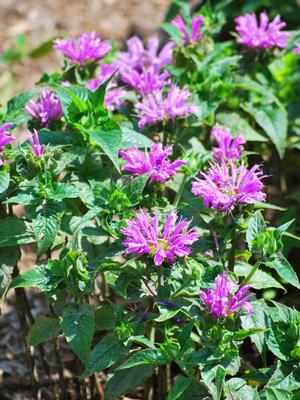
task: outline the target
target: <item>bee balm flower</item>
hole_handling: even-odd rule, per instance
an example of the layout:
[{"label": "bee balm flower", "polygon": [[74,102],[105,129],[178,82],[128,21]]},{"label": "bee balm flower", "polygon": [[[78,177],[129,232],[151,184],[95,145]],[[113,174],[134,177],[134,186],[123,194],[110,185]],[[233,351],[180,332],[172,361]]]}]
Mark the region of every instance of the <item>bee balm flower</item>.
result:
[{"label": "bee balm flower", "polygon": [[246,141],[241,135],[237,135],[235,139],[231,136],[230,131],[227,127],[223,127],[219,125],[215,125],[211,132],[211,136],[217,141],[218,147],[213,149],[212,153],[215,160],[219,162],[223,161],[227,162],[231,160],[239,160],[244,149],[243,145]]},{"label": "bee balm flower", "polygon": [[126,83],[132,87],[137,93],[142,95],[153,92],[154,90],[162,88],[168,84],[169,72],[165,71],[161,73],[145,72],[140,73],[133,69],[125,71],[122,75],[122,82]]},{"label": "bee balm flower", "polygon": [[124,171],[132,172],[134,177],[145,174],[150,174],[150,181],[158,181],[163,183],[176,174],[179,167],[186,162],[182,160],[171,162],[167,159],[172,152],[172,146],[163,149],[162,144],[158,144],[152,143],[149,154],[147,151],[143,152],[136,147],[132,147],[126,151],[120,151],[120,154],[127,163],[122,169]]},{"label": "bee balm flower", "polygon": [[179,15],[171,21],[171,24],[177,28],[181,33],[183,37],[183,43],[187,45],[193,42],[198,42],[201,38],[200,29],[202,25],[203,21],[203,17],[201,16],[192,16],[191,23],[191,29],[189,30],[186,23],[181,15]]},{"label": "bee balm flower", "polygon": [[29,130],[29,141],[31,145],[33,152],[36,158],[40,158],[43,156],[44,152],[44,147],[46,146],[40,144],[38,133],[36,129],[34,129],[34,131],[33,136]]},{"label": "bee balm flower", "polygon": [[44,88],[40,95],[37,104],[34,100],[30,100],[25,107],[25,111],[29,114],[35,119],[40,120],[42,125],[48,127],[49,123],[55,120],[60,119],[63,114],[61,103],[59,99],[56,94],[52,92],[47,88]]},{"label": "bee balm flower", "polygon": [[118,63],[122,71],[125,71],[129,69],[133,69],[139,72],[147,71],[158,72],[166,65],[171,64],[172,60],[172,50],[175,44],[172,42],[168,42],[159,52],[159,40],[157,36],[154,36],[149,39],[145,48],[143,43],[137,36],[133,36],[126,42],[128,51],[126,52],[119,52],[118,57]]},{"label": "bee balm flower", "polygon": [[141,210],[136,214],[136,218],[131,218],[128,222],[126,227],[122,229],[122,233],[127,237],[123,243],[126,248],[125,255],[133,253],[138,256],[147,255],[153,257],[155,266],[160,266],[164,262],[169,262],[173,263],[176,257],[183,257],[191,253],[189,247],[199,238],[199,234],[192,228],[188,229],[189,223],[185,219],[181,219],[177,223],[177,216],[175,212],[171,212],[163,224],[159,224],[157,214],[153,217]]},{"label": "bee balm flower", "polygon": [[276,46],[282,48],[286,47],[289,34],[280,30],[286,26],[286,22],[282,22],[278,14],[271,23],[269,20],[268,15],[264,12],[260,13],[259,25],[255,14],[249,14],[251,13],[239,17],[235,19],[236,24],[236,30],[240,35],[237,41],[239,43],[245,45],[249,48],[254,49],[261,49],[272,48]]},{"label": "bee balm flower", "polygon": [[[11,142],[15,140],[15,137],[10,135],[10,132],[8,131],[13,125],[13,123],[9,123],[11,122],[5,124],[0,127],[0,151],[2,151],[5,146]],[[0,155],[0,166],[4,165],[3,164],[3,161]]]},{"label": "bee balm flower", "polygon": [[245,296],[250,286],[246,285],[238,290],[236,292],[238,285],[234,283],[229,281],[225,273],[223,271],[222,275],[218,275],[215,279],[216,289],[208,289],[205,291],[200,290],[199,295],[202,300],[203,300],[206,307],[215,318],[226,317],[230,314],[239,313],[241,308],[245,308],[248,315],[252,315],[252,308],[251,304],[247,301],[252,295],[251,293]]},{"label": "bee balm flower", "polygon": [[294,53],[298,55],[300,55],[300,42],[298,43],[297,43],[295,48],[293,50]]},{"label": "bee balm flower", "polygon": [[217,210],[226,211],[224,212],[230,211],[237,205],[255,204],[257,201],[266,201],[266,194],[262,191],[264,186],[261,180],[265,177],[260,169],[258,165],[254,165],[249,171],[244,165],[235,166],[232,161],[228,164],[224,163],[218,164],[214,164],[207,173],[202,172],[203,179],[197,179],[192,184],[192,192],[193,194],[202,198],[205,207],[212,207]]},{"label": "bee balm flower", "polygon": [[167,120],[175,120],[176,118],[185,117],[192,113],[198,113],[199,109],[195,104],[188,102],[188,101],[192,94],[188,90],[180,88],[173,84],[168,92],[165,96],[160,89],[145,96],[141,102],[136,103],[135,107],[138,112],[138,117],[140,120],[138,124],[142,130],[146,125],[150,125]]},{"label": "bee balm flower", "polygon": [[91,61],[96,62],[100,60],[111,50],[111,46],[110,42],[106,40],[102,41],[99,35],[95,32],[89,32],[85,33],[81,33],[77,40],[71,34],[71,40],[63,39],[55,39],[53,48],[58,50],[62,52],[65,56],[71,63],[78,64],[82,66],[86,63]]}]

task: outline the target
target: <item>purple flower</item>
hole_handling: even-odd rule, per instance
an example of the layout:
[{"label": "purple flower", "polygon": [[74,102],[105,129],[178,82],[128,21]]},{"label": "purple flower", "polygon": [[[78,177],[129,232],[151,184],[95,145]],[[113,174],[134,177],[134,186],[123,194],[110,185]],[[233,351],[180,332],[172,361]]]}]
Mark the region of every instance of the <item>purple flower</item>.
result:
[{"label": "purple flower", "polygon": [[[117,87],[117,83],[113,77],[108,84],[106,90],[104,102],[104,106],[108,109],[112,111],[119,108],[125,104],[123,98],[127,96],[127,91],[123,88]],[[112,64],[102,64],[100,67],[100,71],[98,75],[94,78],[88,81],[85,86],[92,91],[97,90],[99,86],[106,82],[116,71],[118,67]]]},{"label": "purple flower", "polygon": [[227,127],[223,127],[217,124],[213,128],[211,132],[211,136],[217,141],[218,147],[213,149],[212,153],[215,160],[219,162],[223,161],[227,162],[231,160],[240,160],[241,154],[244,149],[243,145],[246,141],[245,138],[238,134],[235,139],[231,136],[230,131]]},{"label": "purple flower", "polygon": [[96,62],[103,58],[105,54],[111,50],[111,46],[110,42],[106,40],[102,41],[99,35],[95,32],[89,32],[85,33],[81,33],[77,40],[71,34],[71,40],[63,39],[55,39],[53,48],[61,51],[69,60],[72,63],[81,65],[81,66],[90,61]]},{"label": "purple flower", "polygon": [[187,25],[185,21],[181,15],[179,15],[171,21],[172,25],[179,29],[183,37],[183,42],[186,46],[187,45],[194,42],[198,42],[201,38],[200,28],[201,28],[203,21],[203,17],[201,16],[192,16],[191,23],[191,29],[188,29]]},{"label": "purple flower", "polygon": [[159,51],[159,40],[157,36],[154,36],[149,39],[146,47],[144,47],[143,42],[136,36],[132,36],[127,42],[127,52],[119,52],[118,57],[118,63],[122,71],[125,71],[129,69],[134,69],[140,72],[145,71],[159,72],[162,67],[171,63],[172,61],[172,50],[175,44],[173,42],[169,42]]},{"label": "purple flower", "polygon": [[161,73],[147,72],[139,72],[133,69],[129,69],[122,73],[122,78],[123,82],[129,85],[138,93],[142,95],[149,93],[151,93],[157,89],[159,89],[165,86],[169,83],[168,79],[170,74],[166,71]]},{"label": "purple flower", "polygon": [[295,44],[297,45],[296,46],[293,50],[293,51],[295,54],[300,55],[300,42]]},{"label": "purple flower", "polygon": [[175,175],[179,167],[186,162],[182,160],[171,162],[167,159],[172,152],[172,146],[163,149],[162,144],[152,143],[149,154],[147,151],[143,152],[136,147],[129,148],[127,151],[120,151],[120,154],[127,163],[121,170],[132,172],[134,177],[145,174],[150,174],[150,181],[158,181],[162,183],[166,182],[171,177]]},{"label": "purple flower", "polygon": [[234,283],[229,281],[225,273],[223,271],[222,275],[218,275],[215,279],[216,289],[206,289],[206,292],[201,290],[199,293],[200,298],[203,300],[205,305],[209,310],[213,317],[217,318],[222,317],[226,317],[230,314],[239,313],[239,309],[243,307],[247,310],[247,314],[251,315],[253,310],[251,304],[247,300],[253,295],[251,294],[245,295],[248,290],[250,286],[246,285],[236,291],[238,285]]},{"label": "purple flower", "polygon": [[212,165],[211,169],[206,173],[202,172],[203,179],[197,179],[192,184],[192,193],[197,196],[202,197],[205,207],[212,207],[217,210],[226,211],[230,211],[238,204],[242,205],[249,204],[254,204],[259,201],[266,201],[266,194],[262,191],[264,186],[261,180],[265,177],[260,169],[258,165],[254,165],[249,171],[243,164],[236,167],[232,161],[228,164],[224,163]]},{"label": "purple flower", "polygon": [[[13,125],[14,124],[10,122],[5,124],[0,127],[0,151],[3,151],[3,148],[8,144],[14,140],[15,140],[15,137],[10,135],[10,132],[8,131]],[[3,164],[3,161],[1,155],[0,157],[0,166],[4,165]]]},{"label": "purple flower", "polygon": [[137,256],[148,255],[154,258],[154,264],[159,267],[164,261],[173,263],[176,257],[183,257],[192,253],[188,246],[190,246],[199,238],[199,234],[192,228],[188,230],[189,222],[184,219],[180,219],[177,223],[177,215],[174,211],[170,213],[163,224],[159,224],[157,215],[152,216],[140,209],[135,218],[131,218],[128,222],[126,227],[122,229],[122,233],[127,237],[123,243],[126,248],[125,255],[133,253]]},{"label": "purple flower", "polygon": [[40,145],[40,143],[38,133],[36,129],[34,129],[34,132],[32,136],[32,132],[28,131],[29,135],[29,140],[34,154],[36,158],[40,158],[43,156],[44,152],[44,145]]},{"label": "purple flower", "polygon": [[161,90],[157,90],[151,94],[149,94],[143,98],[141,102],[136,103],[135,107],[139,112],[138,116],[139,120],[138,126],[142,129],[147,125],[151,125],[155,123],[170,119],[174,120],[179,117],[185,117],[190,114],[199,112],[199,108],[195,104],[187,102],[191,96],[191,93],[186,89],[182,89],[173,84],[166,95],[163,94]]},{"label": "purple flower", "polygon": [[236,30],[240,36],[237,41],[238,43],[243,44],[252,49],[262,49],[271,48],[276,46],[282,48],[286,47],[289,34],[280,30],[286,26],[286,22],[282,22],[278,14],[271,23],[269,20],[268,15],[263,11],[260,15],[259,25],[255,14],[248,13],[235,19],[236,24]]},{"label": "purple flower", "polygon": [[61,103],[56,93],[52,92],[47,88],[44,88],[40,95],[37,104],[34,100],[30,100],[25,107],[25,111],[29,114],[35,119],[39,119],[42,125],[48,127],[49,123],[55,120],[60,119],[63,114]]}]

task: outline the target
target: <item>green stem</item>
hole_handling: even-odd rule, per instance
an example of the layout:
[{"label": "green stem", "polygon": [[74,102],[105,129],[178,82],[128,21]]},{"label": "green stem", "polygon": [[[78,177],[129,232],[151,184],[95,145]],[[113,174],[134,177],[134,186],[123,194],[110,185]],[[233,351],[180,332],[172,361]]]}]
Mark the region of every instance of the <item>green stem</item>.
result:
[{"label": "green stem", "polygon": [[186,175],[188,174],[184,174],[184,175],[179,188],[175,198],[174,203],[173,202],[174,207],[177,207],[182,195],[184,187],[187,181],[188,176]]},{"label": "green stem", "polygon": [[240,286],[241,287],[245,286],[250,280],[255,273],[259,267],[261,263],[260,261],[257,261],[253,266],[249,273],[242,282]]},{"label": "green stem", "polygon": [[236,233],[236,228],[234,223],[233,226],[231,234],[231,247],[228,258],[228,269],[229,271],[233,271],[234,269],[235,261],[235,257]]}]

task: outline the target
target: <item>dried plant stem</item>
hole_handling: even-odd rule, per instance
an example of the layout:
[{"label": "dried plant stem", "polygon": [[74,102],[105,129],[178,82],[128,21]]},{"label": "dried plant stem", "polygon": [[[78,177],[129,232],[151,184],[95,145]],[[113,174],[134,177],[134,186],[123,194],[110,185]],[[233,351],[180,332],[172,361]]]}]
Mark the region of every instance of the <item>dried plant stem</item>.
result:
[{"label": "dried plant stem", "polygon": [[[54,353],[56,364],[57,369],[59,377],[59,382],[61,394],[61,398],[62,400],[66,400],[68,398],[67,393],[66,387],[64,379],[63,368],[62,361],[60,355],[59,345],[58,338],[56,338],[52,340],[54,351]],[[50,304],[50,311],[52,315],[56,315],[53,307],[51,303]]]},{"label": "dried plant stem", "polygon": [[[26,316],[23,303],[22,296],[20,288],[15,288],[16,301],[16,305],[19,322],[23,340],[25,347],[30,378],[32,387],[32,395],[34,400],[38,400],[38,395],[37,384],[34,373],[34,359],[31,353],[30,347],[27,342],[28,327],[26,319]],[[18,276],[18,269],[15,265],[13,273],[13,277]]]},{"label": "dried plant stem", "polygon": [[98,380],[97,374],[95,373],[94,372],[93,378],[95,383],[96,391],[99,397],[99,400],[103,400],[104,397],[104,393],[102,388]]}]

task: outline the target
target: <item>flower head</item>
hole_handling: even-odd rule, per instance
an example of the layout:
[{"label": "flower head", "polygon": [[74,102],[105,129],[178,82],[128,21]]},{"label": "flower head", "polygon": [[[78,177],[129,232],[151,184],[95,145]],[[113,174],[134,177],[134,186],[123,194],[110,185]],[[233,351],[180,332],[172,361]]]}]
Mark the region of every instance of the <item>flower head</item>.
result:
[{"label": "flower head", "polygon": [[163,224],[159,224],[157,215],[152,216],[140,209],[136,214],[136,218],[131,218],[128,222],[126,227],[122,229],[122,233],[127,237],[123,243],[126,248],[125,255],[135,253],[137,256],[148,255],[154,259],[154,265],[159,266],[164,262],[174,262],[175,257],[183,257],[191,253],[189,247],[199,238],[199,234],[192,228],[188,230],[189,222],[184,219],[180,219],[177,223],[177,213],[171,212]]},{"label": "flower head", "polygon": [[192,184],[192,193],[197,196],[202,197],[205,207],[212,207],[217,210],[226,211],[226,212],[231,210],[237,205],[254,204],[259,201],[266,201],[266,194],[262,191],[264,187],[262,180],[265,177],[260,169],[258,165],[254,165],[249,171],[243,164],[236,167],[232,161],[228,164],[224,162],[220,164],[214,164],[207,173],[202,172],[203,179],[197,179]]},{"label": "flower head", "polygon": [[[116,80],[113,77],[108,84],[106,89],[104,101],[104,106],[108,109],[112,111],[119,108],[125,104],[123,98],[127,96],[127,91],[123,88],[117,86]],[[94,78],[88,81],[85,86],[92,91],[97,90],[99,86],[105,83],[117,70],[117,66],[110,64],[102,64],[100,67],[100,71],[98,75]]]},{"label": "flower head", "polygon": [[128,69],[122,73],[122,82],[126,83],[132,87],[137,93],[143,95],[148,93],[152,93],[152,92],[165,86],[168,84],[169,72],[165,71],[161,73],[147,72],[139,72],[133,69]]},{"label": "flower head", "polygon": [[61,51],[69,60],[72,63],[81,65],[81,66],[90,61],[96,62],[103,58],[111,49],[111,45],[109,41],[106,40],[102,41],[99,35],[95,32],[89,32],[85,33],[81,33],[76,41],[74,35],[71,35],[71,40],[65,39],[55,39],[53,48]]},{"label": "flower head", "polygon": [[238,285],[234,283],[229,281],[227,276],[223,271],[222,275],[218,275],[215,279],[215,283],[216,285],[215,289],[206,289],[206,291],[200,291],[199,294],[200,298],[203,300],[205,305],[211,313],[213,317],[217,318],[222,317],[226,317],[230,314],[239,313],[241,308],[245,308],[248,315],[252,315],[252,308],[251,304],[247,301],[252,295],[251,293],[245,296],[250,286],[246,285],[237,290]]},{"label": "flower head", "polygon": [[44,88],[39,97],[38,102],[31,100],[27,103],[25,107],[25,111],[29,114],[35,119],[39,119],[42,125],[48,127],[49,123],[56,120],[60,119],[63,114],[63,112],[60,100],[57,96],[56,93],[52,92],[47,88]]},{"label": "flower head", "polygon": [[[11,122],[5,124],[0,127],[0,151],[2,151],[5,146],[11,142],[15,140],[15,137],[10,135],[10,132],[8,131],[13,125],[13,123],[9,123]],[[4,165],[3,164],[3,161],[1,155],[0,157],[0,166]]]},{"label": "flower head", "polygon": [[145,174],[150,174],[150,181],[158,181],[163,183],[176,174],[179,167],[186,162],[182,160],[171,162],[167,159],[172,152],[172,146],[163,149],[162,144],[152,143],[149,154],[147,151],[143,152],[139,150],[136,146],[128,149],[127,151],[120,151],[120,155],[128,163],[121,169],[125,171],[132,172],[134,177]]},{"label": "flower head", "polygon": [[245,138],[238,134],[235,139],[231,136],[230,131],[227,127],[223,127],[219,125],[215,125],[211,132],[211,136],[217,141],[218,147],[213,149],[212,153],[215,160],[219,162],[223,161],[227,162],[231,160],[239,160],[244,149],[243,145],[246,141]]},{"label": "flower head", "polygon": [[171,63],[172,61],[172,50],[175,44],[172,42],[168,42],[159,52],[159,40],[157,36],[154,36],[149,39],[145,48],[143,42],[136,36],[132,36],[127,42],[127,52],[119,52],[118,57],[118,63],[122,71],[125,71],[129,69],[133,69],[140,72],[145,71],[159,72],[162,67]]},{"label": "flower head", "polygon": [[44,152],[44,145],[40,145],[40,143],[38,133],[36,129],[34,129],[34,133],[33,134],[29,131],[28,130],[29,136],[29,141],[31,145],[33,152],[36,158],[40,158],[43,156]]},{"label": "flower head", "polygon": [[203,21],[203,17],[201,16],[192,16],[191,23],[191,29],[188,29],[187,25],[182,16],[178,14],[178,16],[174,18],[170,23],[178,29],[179,29],[182,35],[183,39],[183,43],[187,45],[193,42],[198,42],[201,38],[200,28],[201,28]]},{"label": "flower head", "polygon": [[293,51],[295,54],[300,55],[300,42],[295,44],[297,45],[296,46],[293,50]]},{"label": "flower head", "polygon": [[165,96],[160,89],[154,92],[145,96],[141,102],[136,103],[135,107],[138,112],[138,118],[140,119],[138,125],[142,129],[147,125],[151,125],[155,123],[170,119],[173,120],[180,117],[185,117],[190,114],[199,112],[199,108],[195,104],[188,102],[189,98],[191,97],[191,93],[186,89],[182,89],[173,84],[168,92]]},{"label": "flower head", "polygon": [[236,30],[240,35],[237,41],[238,43],[243,44],[252,49],[262,49],[271,48],[276,46],[282,48],[286,47],[289,34],[281,31],[286,25],[286,23],[282,21],[278,14],[271,23],[269,20],[268,15],[264,12],[260,13],[259,25],[255,14],[248,13],[235,19],[236,24]]}]

